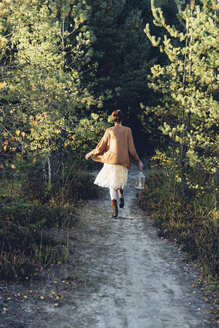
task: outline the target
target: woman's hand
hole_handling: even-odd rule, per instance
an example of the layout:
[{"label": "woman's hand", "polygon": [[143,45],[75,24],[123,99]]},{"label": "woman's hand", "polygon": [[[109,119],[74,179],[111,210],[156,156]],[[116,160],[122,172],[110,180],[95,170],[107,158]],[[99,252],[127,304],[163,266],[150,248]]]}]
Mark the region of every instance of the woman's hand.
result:
[{"label": "woman's hand", "polygon": [[92,151],[90,152],[85,155],[85,159],[87,160],[93,155]]},{"label": "woman's hand", "polygon": [[138,168],[139,170],[143,170],[144,166],[142,162],[139,160],[138,163]]}]

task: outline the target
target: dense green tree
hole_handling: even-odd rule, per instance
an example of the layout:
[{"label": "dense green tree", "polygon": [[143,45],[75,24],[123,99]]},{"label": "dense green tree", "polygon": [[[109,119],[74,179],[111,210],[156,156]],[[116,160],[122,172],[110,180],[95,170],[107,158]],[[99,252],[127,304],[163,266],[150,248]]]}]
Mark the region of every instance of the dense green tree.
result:
[{"label": "dense green tree", "polygon": [[[152,22],[150,1],[130,1],[126,0],[120,1],[101,1],[95,0],[89,2],[92,9],[92,16],[90,24],[95,35],[96,39],[93,45],[94,53],[92,61],[98,65],[92,82],[89,89],[93,95],[103,94],[105,97],[103,103],[103,110],[109,114],[116,108],[121,108],[125,113],[126,119],[125,123],[133,128],[135,138],[138,146],[142,144],[141,150],[144,151],[150,147],[152,142],[158,142],[158,136],[152,136],[152,130],[156,135],[156,130],[152,128],[151,122],[146,123],[146,126],[143,132],[141,120],[139,118],[141,111],[139,104],[142,102],[149,104],[153,103],[153,95],[150,89],[146,87],[150,66],[154,63],[161,57],[159,52],[151,46],[150,42],[145,38],[144,27],[146,22]],[[166,11],[167,18],[173,17],[172,13],[177,11],[177,9],[174,1],[163,1],[163,7]],[[168,8],[172,8],[168,12]]]},{"label": "dense green tree", "polygon": [[[145,88],[150,65],[159,57],[144,35],[143,28],[146,21],[151,21],[151,11],[149,2],[124,0],[119,2],[115,1],[68,0],[64,1],[18,0],[20,1],[9,0],[1,3],[1,74],[2,78],[1,89],[1,101],[2,105],[1,120],[1,133],[3,140],[2,150],[7,165],[15,167],[14,160],[20,161],[25,156],[35,159],[39,155],[46,158],[49,166],[50,158],[54,152],[58,153],[66,147],[77,153],[78,146],[77,141],[81,146],[80,128],[88,127],[90,136],[85,142],[95,142],[101,132],[101,127],[97,118],[79,123],[80,119],[88,119],[91,112],[109,114],[114,109],[120,107],[126,112],[126,121],[137,133],[137,140],[141,141],[146,135],[147,146],[142,142],[143,148],[147,148],[153,131],[152,122],[147,122],[143,134],[140,133],[141,123],[138,117],[140,112],[139,102],[151,103],[153,100],[151,90]],[[167,9],[170,5],[169,1],[163,1],[163,7],[168,18],[171,13]],[[105,126],[100,118],[101,125]],[[96,123],[98,130],[94,128]]]},{"label": "dense green tree", "polygon": [[[115,1],[67,0],[63,2],[58,1],[22,0],[16,1],[10,0],[1,3],[2,16],[1,23],[1,46],[2,50],[1,67],[2,85],[1,100],[4,105],[2,109],[2,121],[6,144],[5,148],[26,148],[35,153],[49,153],[61,146],[68,133],[74,134],[73,128],[77,125],[78,119],[86,117],[93,111],[97,113],[109,113],[114,109],[120,107],[126,112],[126,122],[137,131],[139,141],[146,134],[140,135],[141,123],[138,117],[140,112],[139,102],[149,103],[153,100],[151,91],[145,88],[150,65],[159,57],[144,35],[143,28],[146,21],[151,21],[151,11],[149,2],[124,0],[119,2]],[[146,126],[147,138],[153,130],[150,122]],[[169,1],[163,1],[163,9],[170,7]],[[167,16],[171,13],[166,10]]]},{"label": "dense green tree", "polygon": [[[50,158],[53,151],[64,148],[66,138],[69,139],[74,132],[74,127],[80,118],[82,113],[89,109],[91,105],[101,106],[101,96],[95,99],[89,92],[85,85],[81,83],[85,73],[84,68],[90,60],[92,53],[91,45],[94,39],[87,22],[90,16],[90,8],[85,1],[83,2],[71,0],[61,3],[52,1],[48,2],[35,0],[29,1],[20,0],[19,2],[11,0],[3,3],[1,7],[4,14],[2,21],[2,36],[1,40],[3,49],[1,74],[4,80],[1,86],[1,102],[3,102],[1,119],[5,157],[9,161],[23,158],[20,153],[27,153],[31,155],[40,155],[47,158],[49,171],[51,173],[51,162]],[[71,139],[71,143],[77,142],[76,138]],[[15,151],[15,155],[10,155],[11,151]],[[49,172],[49,182],[52,176]]]},{"label": "dense green tree", "polygon": [[[214,187],[214,181],[218,167],[217,155],[218,149],[218,137],[216,133],[216,129],[219,116],[217,97],[217,71],[219,62],[218,49],[218,32],[217,28],[218,20],[216,13],[219,5],[214,1],[206,1],[202,0],[202,6],[195,5],[195,1],[191,1],[189,6],[179,13],[179,17],[184,24],[184,31],[182,32],[175,27],[166,24],[163,14],[160,8],[156,8],[152,0],[152,6],[155,24],[160,27],[164,28],[168,34],[163,39],[159,38],[157,39],[150,34],[149,25],[146,26],[146,32],[153,45],[157,47],[168,56],[169,64],[165,66],[158,64],[153,66],[151,70],[151,78],[150,87],[158,94],[162,94],[159,105],[147,109],[161,120],[161,129],[164,135],[167,135],[174,145],[173,165],[180,168],[178,178],[178,182],[182,182],[185,190],[186,185],[193,188],[209,188]],[[205,174],[205,185],[199,186],[197,182],[199,176]]]}]

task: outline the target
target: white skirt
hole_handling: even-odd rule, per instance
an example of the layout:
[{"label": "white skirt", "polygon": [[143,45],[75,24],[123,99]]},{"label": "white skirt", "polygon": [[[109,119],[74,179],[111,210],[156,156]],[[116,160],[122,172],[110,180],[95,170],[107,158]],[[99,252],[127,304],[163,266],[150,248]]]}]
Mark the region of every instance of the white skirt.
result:
[{"label": "white skirt", "polygon": [[102,187],[115,188],[115,189],[120,188],[125,188],[123,187],[127,184],[128,176],[128,169],[125,167],[120,165],[106,164],[105,162],[103,167],[98,174],[94,182],[94,184],[95,184]]}]

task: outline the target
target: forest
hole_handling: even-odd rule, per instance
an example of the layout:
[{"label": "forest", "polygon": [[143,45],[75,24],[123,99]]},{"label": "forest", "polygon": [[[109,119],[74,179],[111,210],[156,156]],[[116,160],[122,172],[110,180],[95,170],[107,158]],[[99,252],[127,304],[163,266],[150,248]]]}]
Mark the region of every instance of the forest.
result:
[{"label": "forest", "polygon": [[144,191],[139,194],[138,203],[153,219],[162,236],[178,243],[191,260],[198,264],[203,273],[208,275],[211,284],[215,287],[218,275],[217,260],[218,243],[217,234],[219,214],[217,206],[218,194],[218,142],[217,125],[219,118],[218,95],[218,68],[219,60],[218,15],[219,5],[216,0],[32,0],[1,0],[0,7],[0,155],[0,280],[22,279],[33,274],[38,266],[46,267],[56,260],[58,251],[46,232],[53,227],[68,229],[74,222],[74,209],[82,201],[96,196],[97,190],[87,172],[95,168],[96,164],[84,161],[84,154],[94,148],[106,129],[111,125],[111,112],[116,109],[121,109],[125,115],[124,125],[131,126],[137,150],[143,159],[148,172]]}]

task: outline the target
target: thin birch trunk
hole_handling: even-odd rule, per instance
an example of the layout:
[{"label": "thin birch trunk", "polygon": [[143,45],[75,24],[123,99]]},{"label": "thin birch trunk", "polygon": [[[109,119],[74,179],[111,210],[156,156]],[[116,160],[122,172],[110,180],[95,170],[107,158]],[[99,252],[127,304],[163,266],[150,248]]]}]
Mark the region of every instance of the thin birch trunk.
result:
[{"label": "thin birch trunk", "polygon": [[48,168],[48,187],[49,191],[51,189],[52,181],[52,171],[51,158],[50,145],[48,140],[48,148],[49,148],[47,160]]}]

